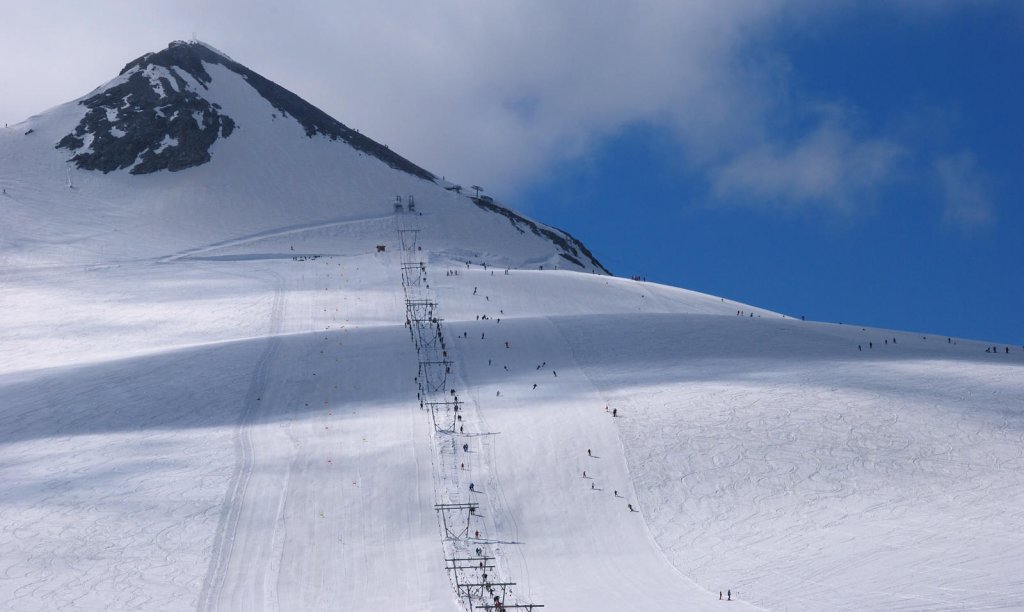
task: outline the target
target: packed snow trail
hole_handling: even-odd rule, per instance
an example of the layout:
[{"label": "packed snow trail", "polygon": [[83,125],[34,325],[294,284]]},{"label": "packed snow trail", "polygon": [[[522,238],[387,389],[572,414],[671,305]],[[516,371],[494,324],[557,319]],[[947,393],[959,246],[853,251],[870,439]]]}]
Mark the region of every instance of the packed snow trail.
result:
[{"label": "packed snow trail", "polygon": [[199,599],[199,610],[216,610],[227,576],[228,566],[231,559],[237,532],[239,516],[242,509],[253,466],[253,450],[251,428],[257,417],[260,408],[266,405],[261,400],[266,393],[268,370],[279,349],[284,299],[283,280],[279,278],[270,315],[267,346],[257,365],[249,387],[234,435],[235,457],[235,466],[222,507],[210,559],[210,565],[204,580]]},{"label": "packed snow trail", "polygon": [[[509,508],[498,529],[515,530],[524,556],[511,566],[529,574],[532,595],[553,609],[641,609],[685,601],[688,609],[717,609],[717,595],[698,587],[666,561],[644,523],[644,507],[637,502],[612,416],[600,394],[575,364],[571,351],[558,329],[545,318],[535,318],[516,292],[503,290],[538,274],[516,270],[484,270],[474,265],[468,269],[452,266],[453,275],[435,280],[442,300],[463,306],[456,311],[465,318],[447,325],[457,334],[452,346],[471,399],[489,429],[502,435],[489,441],[487,466],[504,467],[489,487]],[[751,609],[739,600],[731,602],[740,609]]]}]

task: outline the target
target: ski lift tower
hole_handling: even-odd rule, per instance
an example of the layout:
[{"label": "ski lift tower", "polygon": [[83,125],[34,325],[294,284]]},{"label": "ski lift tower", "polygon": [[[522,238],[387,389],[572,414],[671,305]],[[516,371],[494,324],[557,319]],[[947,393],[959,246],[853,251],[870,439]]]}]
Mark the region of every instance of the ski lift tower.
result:
[{"label": "ski lift tower", "polygon": [[401,196],[396,196],[394,206],[394,213],[399,214],[404,212],[404,210]]},{"label": "ski lift tower", "polygon": [[407,199],[407,209],[409,213],[415,213],[416,211],[414,196],[410,194]]}]

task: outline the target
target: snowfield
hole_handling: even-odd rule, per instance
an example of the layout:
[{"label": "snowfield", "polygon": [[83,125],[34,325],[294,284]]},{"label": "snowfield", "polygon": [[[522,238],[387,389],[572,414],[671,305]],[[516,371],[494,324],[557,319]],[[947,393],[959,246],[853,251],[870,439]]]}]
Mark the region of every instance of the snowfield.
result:
[{"label": "snowfield", "polygon": [[[717,591],[731,588],[736,599],[769,609],[878,610],[1012,609],[1022,602],[1024,503],[1024,365],[1019,354],[986,354],[979,343],[800,321],[679,289],[581,273],[470,268],[455,261],[428,263],[432,289],[443,313],[467,424],[474,435],[461,478],[476,483],[484,528],[518,593],[551,609],[717,608]],[[6,609],[459,609],[445,567],[437,517],[430,420],[416,402],[416,359],[404,322],[399,261],[393,253],[325,257],[304,261],[265,257],[216,259],[210,250],[199,260],[5,274],[0,445],[0,597]]]},{"label": "snowfield", "polygon": [[[53,145],[73,130],[86,110],[72,102],[0,131],[0,434],[0,610],[466,610],[466,582],[506,583],[507,602],[543,604],[546,610],[1023,610],[1024,596],[1024,350],[981,342],[800,320],[715,296],[604,275],[595,260],[566,258],[567,235],[490,207],[323,135],[311,136],[224,65],[199,62],[213,78],[208,86],[182,79],[238,126],[210,146],[211,162],[174,172],[85,171]],[[431,349],[448,371],[445,388],[427,395],[417,331],[441,324],[445,345]],[[431,301],[431,318],[407,325],[407,298]],[[395,195],[415,198],[417,213],[394,212]],[[434,504],[473,505],[445,517]],[[458,397],[460,410],[423,404]],[[167,97],[181,82],[154,80]],[[448,571],[452,554],[471,567]],[[454,517],[456,537],[446,538],[445,520]]]}]

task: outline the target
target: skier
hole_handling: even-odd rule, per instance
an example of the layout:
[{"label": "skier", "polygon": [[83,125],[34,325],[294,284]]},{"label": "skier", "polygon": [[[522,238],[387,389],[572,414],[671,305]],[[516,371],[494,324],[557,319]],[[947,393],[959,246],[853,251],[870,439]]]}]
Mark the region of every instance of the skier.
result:
[{"label": "skier", "polygon": [[507,341],[505,341],[505,348],[509,348],[509,342]]},{"label": "skier", "polygon": [[469,490],[472,492],[476,491],[475,490],[475,486],[473,482],[472,481],[469,485]]},{"label": "skier", "polygon": [[463,446],[463,448],[464,452],[468,452],[468,443],[465,443]]},{"label": "skier", "polygon": [[628,508],[630,512],[635,512],[631,504],[627,504]]},{"label": "skier", "polygon": [[588,452],[588,456],[591,457],[592,457],[592,454],[591,449],[588,449],[587,452]]},{"label": "skier", "polygon": [[727,590],[727,601],[731,601],[731,590]]},{"label": "skier", "polygon": [[537,387],[537,385],[535,382],[533,385],[533,386],[534,391]]},{"label": "skier", "polygon": [[474,287],[473,294],[474,295],[478,294],[477,293],[477,287]]},{"label": "skier", "polygon": [[591,489],[593,490],[595,489],[595,485],[592,481],[591,485]]},{"label": "skier", "polygon": [[612,410],[612,415],[613,417],[617,417],[617,408]]},{"label": "skier", "polygon": [[557,372],[553,370],[553,373],[554,377],[557,377]]},{"label": "skier", "polygon": [[587,477],[587,475],[585,470],[583,470],[582,476],[585,480]]}]

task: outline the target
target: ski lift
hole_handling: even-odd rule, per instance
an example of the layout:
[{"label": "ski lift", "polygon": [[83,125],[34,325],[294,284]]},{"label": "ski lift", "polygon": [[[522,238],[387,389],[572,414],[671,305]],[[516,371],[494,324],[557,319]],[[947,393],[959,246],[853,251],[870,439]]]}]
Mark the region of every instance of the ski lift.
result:
[{"label": "ski lift", "polygon": [[407,199],[408,205],[408,212],[413,213],[417,212],[416,211],[414,197],[413,195],[409,195]]},{"label": "ski lift", "polygon": [[404,212],[402,201],[402,196],[396,196],[394,206],[394,213],[400,213]]}]

